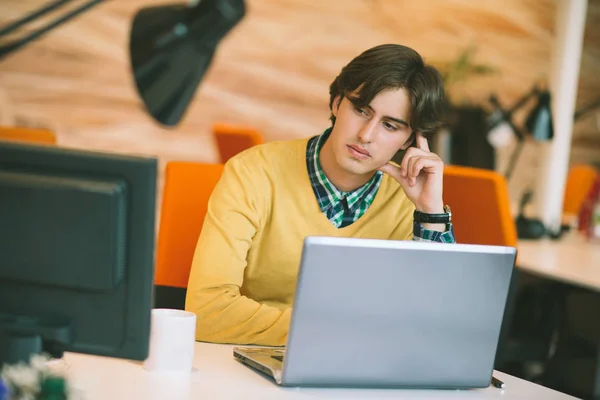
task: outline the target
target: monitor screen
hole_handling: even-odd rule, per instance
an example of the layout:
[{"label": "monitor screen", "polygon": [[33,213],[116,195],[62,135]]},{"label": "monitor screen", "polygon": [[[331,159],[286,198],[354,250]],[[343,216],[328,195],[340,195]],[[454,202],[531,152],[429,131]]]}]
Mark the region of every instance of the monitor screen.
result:
[{"label": "monitor screen", "polygon": [[63,351],[69,351],[141,360],[147,358],[154,266],[155,205],[157,161],[152,158],[78,150],[49,146],[0,142],[0,362],[28,361],[30,353],[43,351],[59,357]]}]

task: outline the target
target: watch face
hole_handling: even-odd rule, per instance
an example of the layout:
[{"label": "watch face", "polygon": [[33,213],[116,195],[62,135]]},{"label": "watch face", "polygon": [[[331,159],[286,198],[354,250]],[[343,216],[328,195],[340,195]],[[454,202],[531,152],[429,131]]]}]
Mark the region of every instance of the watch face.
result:
[{"label": "watch face", "polygon": [[448,214],[451,215],[451,209],[449,205],[445,205],[444,207],[444,211]]}]

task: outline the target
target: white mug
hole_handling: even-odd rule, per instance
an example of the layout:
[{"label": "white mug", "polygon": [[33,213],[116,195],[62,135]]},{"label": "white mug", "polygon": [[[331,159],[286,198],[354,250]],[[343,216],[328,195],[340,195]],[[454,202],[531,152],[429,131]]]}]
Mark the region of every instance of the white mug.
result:
[{"label": "white mug", "polygon": [[151,322],[149,352],[148,357],[144,363],[144,368],[149,371],[174,371],[191,372],[194,354],[196,315],[187,311],[172,309],[153,309],[151,312]]}]

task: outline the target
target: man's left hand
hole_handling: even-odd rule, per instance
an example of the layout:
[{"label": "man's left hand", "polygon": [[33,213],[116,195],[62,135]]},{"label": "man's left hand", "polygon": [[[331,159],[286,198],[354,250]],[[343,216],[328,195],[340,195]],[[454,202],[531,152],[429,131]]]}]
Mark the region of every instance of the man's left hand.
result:
[{"label": "man's left hand", "polygon": [[429,146],[427,140],[421,132],[417,132],[416,137],[416,147],[412,147],[408,148],[399,167],[393,164],[388,163],[378,169],[388,174],[399,182],[410,201],[413,202],[417,210],[426,213],[444,213],[443,192],[443,174],[444,164],[440,157],[434,153],[430,152]]}]

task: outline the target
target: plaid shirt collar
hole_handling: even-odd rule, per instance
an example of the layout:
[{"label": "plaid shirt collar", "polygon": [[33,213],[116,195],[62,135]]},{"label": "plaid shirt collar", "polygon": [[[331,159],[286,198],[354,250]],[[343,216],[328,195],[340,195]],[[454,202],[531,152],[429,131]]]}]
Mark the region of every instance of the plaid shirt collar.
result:
[{"label": "plaid shirt collar", "polygon": [[[330,208],[335,206],[345,198],[346,200],[348,209],[352,212],[356,212],[362,203],[365,211],[372,202],[376,192],[381,183],[383,174],[381,171],[377,171],[371,179],[363,186],[351,192],[343,192],[339,190],[332,184],[323,171],[319,159],[320,150],[331,133],[332,128],[327,128],[320,136],[312,138],[308,143],[306,157],[310,181],[322,212],[326,213]],[[367,204],[363,204],[366,200]]]}]

